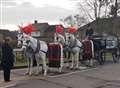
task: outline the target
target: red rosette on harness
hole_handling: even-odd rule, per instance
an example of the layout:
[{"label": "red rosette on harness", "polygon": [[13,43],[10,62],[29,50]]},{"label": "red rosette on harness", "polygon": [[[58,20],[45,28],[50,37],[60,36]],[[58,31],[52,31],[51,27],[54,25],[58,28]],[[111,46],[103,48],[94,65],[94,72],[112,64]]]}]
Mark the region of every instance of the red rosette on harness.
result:
[{"label": "red rosette on harness", "polygon": [[17,26],[19,27],[21,32],[31,35],[32,32],[37,31],[33,28],[32,24],[29,24],[23,27],[24,26]]},{"label": "red rosette on harness", "polygon": [[76,32],[77,30],[77,29],[73,27],[69,27],[67,31],[67,32],[72,33]]},{"label": "red rosette on harness", "polygon": [[62,29],[61,25],[56,25],[56,33],[63,33],[63,27]]}]

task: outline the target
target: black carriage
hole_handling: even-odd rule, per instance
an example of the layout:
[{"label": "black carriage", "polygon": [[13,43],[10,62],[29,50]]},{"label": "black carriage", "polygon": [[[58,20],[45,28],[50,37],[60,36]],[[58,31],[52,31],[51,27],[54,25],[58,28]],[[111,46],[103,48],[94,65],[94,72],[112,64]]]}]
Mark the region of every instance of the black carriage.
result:
[{"label": "black carriage", "polygon": [[92,38],[94,45],[95,59],[97,59],[100,64],[103,64],[106,60],[106,54],[108,53],[112,54],[112,57],[114,62],[118,62],[119,61],[120,51],[119,53],[120,50],[118,38],[117,36],[108,35],[106,36],[92,36]]},{"label": "black carriage", "polygon": [[[112,57],[114,62],[118,62],[119,60],[119,41],[117,36],[106,36],[104,39],[105,45],[106,45],[104,49],[104,53],[107,54],[105,53],[111,53],[112,55]],[[106,55],[105,54],[105,57],[106,59]]]}]

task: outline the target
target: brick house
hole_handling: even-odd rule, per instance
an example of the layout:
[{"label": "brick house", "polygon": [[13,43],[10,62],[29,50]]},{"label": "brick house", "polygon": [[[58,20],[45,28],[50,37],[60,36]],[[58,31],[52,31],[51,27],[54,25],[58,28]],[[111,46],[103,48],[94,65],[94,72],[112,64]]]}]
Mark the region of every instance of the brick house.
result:
[{"label": "brick house", "polygon": [[[32,23],[34,29],[36,29],[36,31],[32,33],[32,36],[36,38],[47,42],[48,43],[55,41],[54,40],[54,36],[56,25],[50,25],[47,23],[38,23],[36,20],[33,25]],[[63,27],[62,24],[61,26]]]}]

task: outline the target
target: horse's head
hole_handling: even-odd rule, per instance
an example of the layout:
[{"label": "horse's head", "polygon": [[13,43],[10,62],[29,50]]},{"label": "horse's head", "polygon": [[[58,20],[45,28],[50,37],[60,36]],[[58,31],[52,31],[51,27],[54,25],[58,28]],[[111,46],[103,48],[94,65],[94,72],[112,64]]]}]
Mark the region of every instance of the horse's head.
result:
[{"label": "horse's head", "polygon": [[65,40],[64,36],[58,33],[56,33],[55,36],[54,42],[57,42],[62,44],[62,46],[65,42]]},{"label": "horse's head", "polygon": [[73,34],[69,33],[65,33],[65,41],[66,45],[68,45],[73,42],[74,42],[75,38],[75,36]]},{"label": "horse's head", "polygon": [[17,38],[18,38],[18,42],[17,46],[19,47],[26,48],[28,45],[29,47],[29,43],[30,41],[28,35],[27,35],[23,33],[19,32]]},{"label": "horse's head", "polygon": [[19,32],[17,36],[17,41],[18,39],[17,46],[20,47],[22,45],[24,37],[23,39],[23,33],[21,32]]}]

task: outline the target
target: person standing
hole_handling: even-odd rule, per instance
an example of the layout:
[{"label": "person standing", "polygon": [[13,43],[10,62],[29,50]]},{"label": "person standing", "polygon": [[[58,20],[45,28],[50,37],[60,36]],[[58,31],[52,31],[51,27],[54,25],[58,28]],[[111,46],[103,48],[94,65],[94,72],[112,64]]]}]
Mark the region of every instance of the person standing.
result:
[{"label": "person standing", "polygon": [[5,38],[2,45],[2,56],[1,65],[3,70],[4,76],[4,80],[5,82],[9,82],[10,80],[10,73],[14,63],[14,56],[12,47],[10,46],[11,42],[9,38]]},{"label": "person standing", "polygon": [[86,35],[87,37],[91,37],[92,36],[94,32],[92,28],[91,28],[89,24],[88,27],[86,31]]}]

